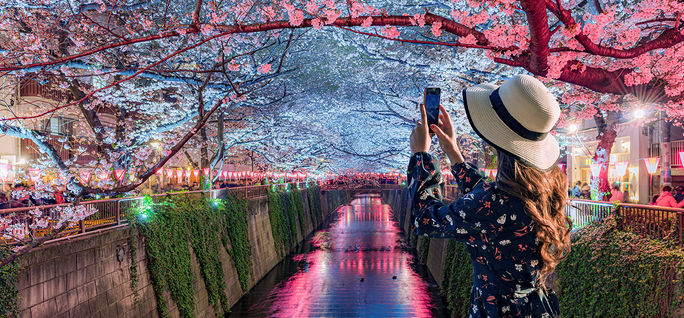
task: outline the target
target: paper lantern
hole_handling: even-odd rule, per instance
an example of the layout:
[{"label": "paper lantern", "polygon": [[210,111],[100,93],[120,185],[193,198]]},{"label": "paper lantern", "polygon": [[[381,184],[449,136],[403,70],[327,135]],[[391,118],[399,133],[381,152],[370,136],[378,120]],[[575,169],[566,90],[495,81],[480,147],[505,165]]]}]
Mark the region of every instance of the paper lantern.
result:
[{"label": "paper lantern", "polygon": [[179,169],[180,170],[176,170],[177,178],[180,179],[183,177],[183,170]]},{"label": "paper lantern", "polygon": [[125,174],[125,171],[122,169],[117,169],[114,171],[116,179],[120,181],[120,182],[122,181]]},{"label": "paper lantern", "polygon": [[81,183],[86,184],[88,183],[92,174],[92,172],[87,170],[81,170],[78,175],[81,182]]},{"label": "paper lantern", "polygon": [[660,158],[661,157],[653,157],[649,158],[644,158],[643,160],[646,166],[647,172],[652,175],[653,174],[657,171]]},{"label": "paper lantern", "polygon": [[679,154],[680,162],[680,166],[681,164],[684,168],[684,151],[681,151],[677,154]]},{"label": "paper lantern", "polygon": [[163,175],[163,168],[158,168],[155,172],[156,175]]},{"label": "paper lantern", "polygon": [[194,177],[198,177],[199,175],[199,171],[198,169],[194,169],[193,172]]},{"label": "paper lantern", "polygon": [[492,178],[496,178],[498,171],[497,169],[491,169],[490,171],[492,175]]},{"label": "paper lantern", "polygon": [[208,168],[204,168],[203,171],[204,175],[209,175],[210,171],[210,169]]},{"label": "paper lantern", "polygon": [[39,179],[41,172],[41,170],[39,169],[29,168],[29,174],[30,180],[34,183]]},{"label": "paper lantern", "polygon": [[626,173],[628,165],[628,162],[619,162],[615,163],[615,176],[618,178],[622,178]]},{"label": "paper lantern", "polygon": [[109,174],[107,172],[103,171],[99,173],[99,178],[100,180],[104,180],[108,178],[109,176]]},{"label": "paper lantern", "polygon": [[591,175],[595,177],[598,177],[600,173],[601,169],[601,164],[595,163],[591,163],[593,164],[590,164]]}]

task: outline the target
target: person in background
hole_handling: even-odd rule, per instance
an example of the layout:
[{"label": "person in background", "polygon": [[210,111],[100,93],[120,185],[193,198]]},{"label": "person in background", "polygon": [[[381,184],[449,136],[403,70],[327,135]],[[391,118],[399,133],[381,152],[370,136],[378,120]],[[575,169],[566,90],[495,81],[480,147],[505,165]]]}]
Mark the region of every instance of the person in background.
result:
[{"label": "person in background", "polygon": [[662,189],[661,195],[659,197],[656,201],[656,206],[667,207],[680,208],[684,207],[684,200],[680,201],[682,202],[677,202],[671,192],[672,188],[669,186],[664,186]]},{"label": "person in background", "polygon": [[651,201],[650,203],[649,201],[649,205],[656,205],[656,203],[659,197],[659,195],[654,195]]},{"label": "person in background", "polygon": [[589,200],[591,199],[590,188],[588,184],[586,183],[584,183],[581,188],[581,193],[579,197],[581,199]]},{"label": "person in background", "polygon": [[6,209],[10,208],[10,203],[7,197],[7,196],[4,192],[0,192],[0,209]]},{"label": "person in background", "polygon": [[676,186],[675,190],[673,195],[676,201],[679,202],[684,200],[684,187],[680,186]]},{"label": "person in background", "polygon": [[577,181],[572,189],[572,197],[574,198],[578,198],[581,196],[582,192],[580,187],[581,183],[581,181]]},{"label": "person in background", "polygon": [[620,191],[620,187],[618,183],[613,184],[610,194],[611,192],[610,202],[614,202],[616,201],[620,202],[624,202],[624,196],[622,192]]}]

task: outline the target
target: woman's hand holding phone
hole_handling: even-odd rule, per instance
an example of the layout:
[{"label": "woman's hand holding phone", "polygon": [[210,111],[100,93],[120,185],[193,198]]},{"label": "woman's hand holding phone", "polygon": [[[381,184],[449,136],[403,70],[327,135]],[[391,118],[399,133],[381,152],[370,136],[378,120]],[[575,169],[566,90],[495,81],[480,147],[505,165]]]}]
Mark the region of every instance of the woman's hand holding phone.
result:
[{"label": "woman's hand holding phone", "polygon": [[[444,107],[440,105],[439,107],[440,113],[438,123],[439,124],[430,126],[431,130],[436,134],[439,140],[441,149],[447,156],[452,164],[462,163],[464,160],[458,146],[456,137],[451,119]],[[426,120],[424,107],[420,109],[424,121]],[[429,143],[428,148],[429,150]]]},{"label": "woman's hand holding phone", "polygon": [[428,123],[427,116],[424,103],[420,105],[421,120],[417,123],[410,136],[410,144],[411,150],[413,154],[420,152],[428,152],[430,148],[431,144],[431,137],[429,134]]}]

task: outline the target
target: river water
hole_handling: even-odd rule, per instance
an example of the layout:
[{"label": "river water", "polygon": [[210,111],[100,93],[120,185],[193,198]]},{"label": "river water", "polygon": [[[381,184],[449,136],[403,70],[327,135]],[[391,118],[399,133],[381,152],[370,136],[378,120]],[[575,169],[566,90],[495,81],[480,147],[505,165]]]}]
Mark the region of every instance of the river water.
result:
[{"label": "river water", "polygon": [[422,266],[415,264],[415,256],[408,248],[392,215],[390,207],[374,195],[363,195],[355,198],[350,205],[342,205],[333,212],[328,226],[315,232],[296,252],[288,256],[232,308],[227,317],[438,317],[447,316],[436,285]]}]

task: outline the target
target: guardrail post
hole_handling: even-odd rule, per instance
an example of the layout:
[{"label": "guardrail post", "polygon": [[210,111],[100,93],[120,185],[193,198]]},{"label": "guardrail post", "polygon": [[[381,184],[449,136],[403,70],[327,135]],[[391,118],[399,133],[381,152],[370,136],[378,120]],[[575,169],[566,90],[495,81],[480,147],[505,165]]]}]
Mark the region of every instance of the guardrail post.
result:
[{"label": "guardrail post", "polygon": [[85,222],[83,219],[79,221],[79,232],[81,233],[85,233],[86,231]]},{"label": "guardrail post", "polygon": [[120,209],[120,200],[117,200],[115,206],[115,220],[117,225],[119,225],[121,224]]}]

